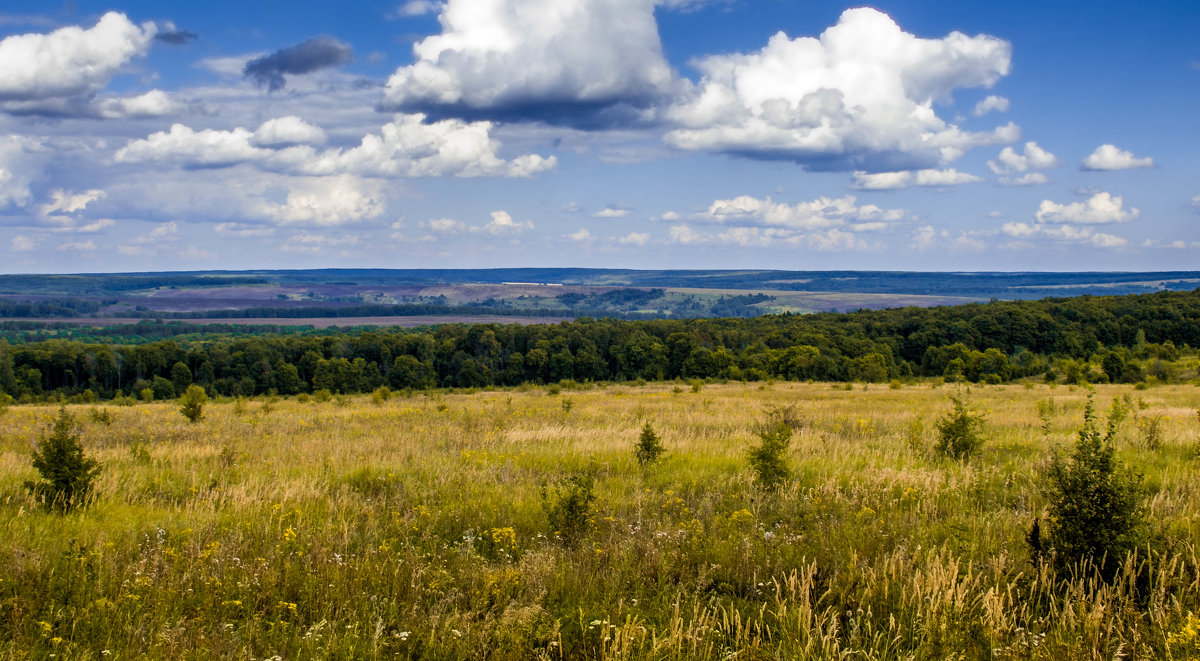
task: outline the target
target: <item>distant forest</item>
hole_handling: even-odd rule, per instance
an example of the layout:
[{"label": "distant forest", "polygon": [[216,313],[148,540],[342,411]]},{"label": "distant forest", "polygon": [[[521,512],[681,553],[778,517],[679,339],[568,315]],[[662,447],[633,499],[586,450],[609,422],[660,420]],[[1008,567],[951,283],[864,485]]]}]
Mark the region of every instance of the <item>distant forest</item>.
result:
[{"label": "distant forest", "polygon": [[327,390],[333,393],[368,392],[383,386],[395,389],[462,388],[552,383],[680,379],[789,380],[876,382],[921,377],[996,383],[1031,377],[1072,382],[1170,380],[1179,376],[1177,365],[1194,358],[1200,343],[1200,290],[1123,296],[1007,301],[936,308],[907,308],[832,314],[637,321],[585,318],[549,325],[451,324],[419,329],[199,334],[138,343],[52,339],[33,342],[0,342],[0,392],[18,400],[105,399],[126,395],[169,399],[194,382],[221,396],[286,395]]}]

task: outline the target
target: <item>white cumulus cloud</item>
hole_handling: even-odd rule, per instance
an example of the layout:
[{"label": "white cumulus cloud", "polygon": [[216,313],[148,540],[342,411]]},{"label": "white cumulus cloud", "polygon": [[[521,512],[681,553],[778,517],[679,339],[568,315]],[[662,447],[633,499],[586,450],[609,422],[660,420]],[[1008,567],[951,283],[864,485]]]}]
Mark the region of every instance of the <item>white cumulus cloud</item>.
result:
[{"label": "white cumulus cloud", "polygon": [[970,147],[1014,141],[1020,130],[1012,123],[984,133],[966,132],[937,116],[933,103],[951,99],[956,88],[989,87],[1010,71],[1011,49],[1007,42],[987,35],[969,36],[956,31],[941,39],[923,39],[903,31],[889,16],[868,7],[844,11],[838,23],[816,38],[775,34],[761,51],[748,54],[712,55],[693,63],[703,76],[692,92],[669,109],[666,116],[678,127],[666,134],[668,144],[681,149],[714,151],[799,161],[815,169],[858,169],[880,171],[924,168],[954,160]]},{"label": "white cumulus cloud", "polygon": [[693,245],[705,243],[711,241],[708,237],[697,232],[689,226],[685,224],[669,227],[668,236],[671,242],[684,245]]},{"label": "white cumulus cloud", "polygon": [[349,224],[381,216],[386,209],[386,199],[379,183],[346,175],[298,180],[289,191],[284,202],[276,203],[261,198],[248,206],[247,213],[253,216],[271,221],[281,225],[296,224],[331,227]]},{"label": "white cumulus cloud", "polygon": [[750,226],[774,226],[797,230],[815,230],[839,226],[856,221],[884,221],[893,222],[903,218],[905,212],[900,209],[885,210],[873,205],[858,205],[856,196],[846,196],[839,198],[822,197],[812,201],[793,204],[775,202],[769,197],[761,199],[744,195],[732,199],[716,200],[699,217],[713,223]]},{"label": "white cumulus cloud", "polygon": [[628,216],[631,212],[631,210],[627,208],[615,205],[608,205],[603,209],[593,214],[593,217],[600,218],[623,218]]},{"label": "white cumulus cloud", "polygon": [[1034,141],[1025,142],[1023,154],[1018,153],[1011,147],[1005,147],[1000,153],[995,160],[988,160],[988,166],[995,174],[1009,174],[1051,168],[1059,165],[1059,160],[1051,153],[1043,149]]},{"label": "white cumulus cloud", "polygon": [[1150,167],[1154,165],[1153,159],[1149,157],[1141,158],[1136,157],[1129,151],[1122,150],[1111,144],[1103,144],[1083,160],[1083,170],[1101,170],[1108,171]]},{"label": "white cumulus cloud", "polygon": [[167,93],[161,90],[152,90],[141,95],[129,97],[107,97],[96,100],[93,105],[95,115],[107,119],[142,118],[167,116],[178,113],[183,110],[185,105],[175,100]]},{"label": "white cumulus cloud", "polygon": [[1111,234],[1099,232],[1090,227],[1077,227],[1070,225],[1052,225],[1018,223],[1004,223],[1001,229],[1001,234],[1018,239],[1026,239],[1043,238],[1057,243],[1076,244],[1109,249],[1125,247],[1128,243],[1126,239]]},{"label": "white cumulus cloud", "polygon": [[33,200],[31,186],[36,177],[41,173],[46,149],[41,141],[34,138],[17,135],[0,136],[0,209],[10,205],[17,206],[25,206]]},{"label": "white cumulus cloud", "polygon": [[1036,214],[1036,218],[1039,223],[1109,224],[1127,221],[1138,217],[1140,210],[1133,208],[1125,209],[1122,196],[1114,196],[1106,192],[1101,192],[1094,195],[1085,202],[1077,202],[1066,204],[1059,204],[1047,199],[1042,201]]},{"label": "white cumulus cloud", "polygon": [[928,187],[942,187],[981,182],[982,178],[972,174],[952,169],[928,169],[913,171],[885,172],[878,173],[854,172],[851,188],[861,190],[895,190],[911,186]]},{"label": "white cumulus cloud", "polygon": [[164,92],[156,90],[137,96],[96,98],[96,94],[131,60],[146,53],[158,29],[151,21],[136,26],[122,13],[108,12],[91,28],[67,26],[46,34],[33,33],[10,36],[0,40],[0,110],[18,114],[35,114],[108,118],[151,117],[178,111],[181,107]]},{"label": "white cumulus cloud", "polygon": [[0,41],[0,101],[25,101],[86,95],[102,88],[129,60],[146,52],[156,32],[156,26],[150,22],[137,26],[121,13],[110,12],[103,15],[96,25],[86,30],[76,26],[63,27],[48,34],[27,34],[11,36]]},{"label": "white cumulus cloud", "polygon": [[431,219],[428,224],[431,231],[441,234],[451,234],[460,232],[465,230],[467,226],[463,222],[448,218],[438,218],[436,219]]},{"label": "white cumulus cloud", "polygon": [[484,227],[485,231],[497,236],[501,235],[518,233],[533,229],[534,226],[532,222],[528,221],[517,223],[508,212],[501,210],[491,212],[491,221]]},{"label": "white cumulus cloud", "polygon": [[269,119],[258,127],[252,137],[253,145],[260,147],[282,147],[298,145],[323,145],[326,140],[326,134],[320,127],[313,125],[294,115]]},{"label": "white cumulus cloud", "polygon": [[622,245],[627,245],[644,246],[650,241],[650,235],[647,233],[642,233],[632,232],[618,239],[617,242]]},{"label": "white cumulus cloud", "polygon": [[1007,98],[995,95],[990,95],[977,103],[971,114],[977,117],[993,112],[1003,113],[1008,111],[1010,107],[1010,102]]},{"label": "white cumulus cloud", "polygon": [[1001,177],[998,181],[999,185],[1016,187],[1023,186],[1043,185],[1049,183],[1048,176],[1040,172],[1029,172],[1020,176],[1014,177]]},{"label": "white cumulus cloud", "polygon": [[439,11],[441,9],[442,3],[429,0],[410,0],[397,8],[396,15],[406,17],[420,16]]},{"label": "white cumulus cloud", "polygon": [[675,78],[662,53],[652,0],[557,0],[551,3],[534,0],[447,0],[438,18],[443,30],[413,45],[414,63],[397,69],[387,82],[382,101],[384,107],[449,114],[500,117],[512,114],[567,121],[624,106],[642,108],[671,91]]},{"label": "white cumulus cloud", "polygon": [[93,189],[80,193],[73,194],[61,189],[51,191],[49,202],[40,206],[39,215],[46,216],[65,214],[73,214],[83,210],[91,203],[105,198],[106,194],[103,190]]},{"label": "white cumulus cloud", "polygon": [[311,145],[324,138],[319,128],[294,117],[277,118],[264,122],[255,132],[239,127],[228,131],[208,129],[198,131],[177,123],[169,130],[131,141],[114,154],[118,163],[166,162],[189,168],[212,168],[251,163],[267,171],[298,175],[319,176],[348,174],[373,177],[500,176],[527,177],[556,167],[556,158],[527,153],[507,162],[496,154],[501,145],[490,136],[491,122],[466,122],[454,119],[429,122],[419,115],[398,115],[377,134],[367,134],[355,148],[318,150]]}]

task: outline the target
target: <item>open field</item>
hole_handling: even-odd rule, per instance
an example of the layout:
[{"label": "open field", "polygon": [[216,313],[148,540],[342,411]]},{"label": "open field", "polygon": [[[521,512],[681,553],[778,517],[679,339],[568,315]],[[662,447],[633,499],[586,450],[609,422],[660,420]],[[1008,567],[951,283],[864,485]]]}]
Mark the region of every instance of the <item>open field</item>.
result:
[{"label": "open field", "polygon": [[[449,323],[480,324],[551,324],[565,321],[567,317],[538,317],[471,315],[418,315],[414,316],[350,317],[285,317],[263,318],[232,317],[213,320],[185,320],[194,323],[213,322],[232,325],[265,326],[311,326],[318,329],[365,326],[414,328]],[[62,319],[44,318],[24,319],[20,321],[99,327],[130,325],[145,321],[141,318],[99,317],[95,318],[68,318]]]},{"label": "open field", "polygon": [[[1153,545],[1114,586],[1060,575],[1030,562],[1025,535],[1047,504],[1041,488],[1047,458],[1071,445],[1089,392],[1088,388],[1008,385],[971,388],[971,403],[986,416],[984,447],[967,464],[934,457],[935,420],[948,409],[953,385],[855,386],[777,382],[524,389],[408,395],[225,401],[208,405],[204,421],[188,425],[174,402],[67,407],[83,425],[82,443],[103,465],[94,506],[68,515],[45,514],[25,492],[22,481],[35,477],[28,452],[58,408],[14,405],[0,419],[0,658],[156,658],[835,659],[1027,659],[1196,658],[1200,643],[1188,613],[1200,613],[1200,416],[1200,389],[1194,386],[1096,386],[1097,410],[1126,395],[1133,408],[1118,437],[1118,458],[1145,476]],[[794,476],[775,494],[756,489],[745,455],[768,408],[792,406],[796,430],[787,456]],[[578,544],[563,544],[543,505],[563,502],[557,479],[595,470],[595,496]],[[642,469],[632,446],[648,421],[669,450],[657,465]],[[1146,442],[1147,420],[1157,420],[1159,446]]]},{"label": "open field", "polygon": [[607,269],[531,268],[526,269],[430,270],[325,269],[292,271],[210,271],[153,273],[49,275],[0,275],[0,318],[19,319],[120,318],[326,317],[335,315],[384,317],[415,315],[453,316],[457,320],[489,314],[535,316],[548,313],[564,317],[664,318],[751,317],[769,313],[807,313],[916,306],[925,307],[976,302],[1088,294],[1106,295],[1194,289],[1200,281],[1199,272],[1085,273],[943,273],[840,271],[615,270]]}]

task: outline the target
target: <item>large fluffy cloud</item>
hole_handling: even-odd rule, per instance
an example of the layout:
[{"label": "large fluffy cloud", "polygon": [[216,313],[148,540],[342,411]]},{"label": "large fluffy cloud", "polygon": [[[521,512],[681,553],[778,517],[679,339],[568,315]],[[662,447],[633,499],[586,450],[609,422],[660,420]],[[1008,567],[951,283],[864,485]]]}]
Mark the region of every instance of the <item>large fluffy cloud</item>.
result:
[{"label": "large fluffy cloud", "polygon": [[508,118],[513,116],[563,122],[594,122],[619,117],[627,119],[672,91],[675,78],[662,53],[652,0],[558,0],[552,4],[535,0],[448,0],[438,16],[443,31],[414,44],[414,64],[398,69],[389,79],[381,103],[385,107],[444,116]]},{"label": "large fluffy cloud", "polygon": [[1039,223],[1103,224],[1123,222],[1139,217],[1139,209],[1133,208],[1125,209],[1122,196],[1114,196],[1106,192],[1098,192],[1085,202],[1076,202],[1068,204],[1059,204],[1047,199],[1042,201],[1036,214],[1036,218]]},{"label": "large fluffy cloud", "polygon": [[165,162],[188,168],[226,167],[243,163],[255,164],[265,170],[296,175],[324,176],[347,174],[376,177],[471,176],[530,176],[554,167],[557,159],[529,153],[507,161],[496,155],[500,145],[490,135],[491,123],[445,120],[429,123],[419,115],[398,115],[378,133],[365,136],[356,148],[317,150],[311,145],[324,140],[319,128],[292,116],[268,120],[255,131],[240,127],[228,131],[208,129],[197,131],[181,124],[174,124],[169,131],[155,133],[144,139],[131,141],[116,153],[115,160],[128,163]]},{"label": "large fluffy cloud", "polygon": [[149,22],[137,27],[121,13],[108,12],[92,28],[64,27],[48,34],[28,34],[13,36],[0,40],[0,101],[30,101],[86,95],[100,89],[129,61],[147,50],[156,32],[155,24]]},{"label": "large fluffy cloud", "polygon": [[1127,239],[1111,234],[1097,231],[1093,225],[1125,222],[1137,218],[1140,212],[1135,208],[1125,209],[1121,196],[1114,196],[1106,192],[1097,192],[1084,202],[1062,204],[1047,200],[1042,201],[1035,215],[1035,222],[1006,222],[1000,229],[1000,234],[1017,240],[1018,247],[1034,240],[1048,241],[1052,243],[1113,249],[1125,247],[1128,243]]},{"label": "large fluffy cloud", "polygon": [[112,95],[98,97],[97,93],[134,58],[145,54],[155,37],[157,28],[151,21],[136,26],[123,14],[109,11],[92,28],[64,27],[47,34],[27,34],[8,37],[0,41],[0,110],[13,114],[117,119],[161,116],[179,112],[184,106],[162,90],[152,90],[143,94],[123,97]]},{"label": "large fluffy cloud", "polygon": [[284,225],[294,224],[322,226],[338,226],[380,216],[386,210],[386,201],[381,184],[346,175],[308,179],[297,183],[291,188],[282,204],[261,200],[247,210],[251,216]]},{"label": "large fluffy cloud", "polygon": [[1111,144],[1104,144],[1099,147],[1083,161],[1083,170],[1119,170],[1150,167],[1154,166],[1153,159],[1149,157],[1141,158],[1135,157],[1131,152],[1122,150]]},{"label": "large fluffy cloud", "polygon": [[984,133],[966,132],[938,117],[933,103],[950,100],[956,88],[989,87],[1010,71],[1010,44],[986,35],[972,37],[956,32],[941,39],[922,39],[903,31],[887,15],[867,7],[845,11],[837,24],[818,37],[790,38],[781,32],[772,37],[761,51],[749,54],[713,55],[694,62],[702,77],[690,96],[671,107],[666,116],[679,127],[666,134],[667,143],[680,149],[717,151],[758,157],[795,160],[815,169],[832,169],[890,171],[927,168],[953,160],[973,146],[1014,141],[1020,132],[1012,123]]}]

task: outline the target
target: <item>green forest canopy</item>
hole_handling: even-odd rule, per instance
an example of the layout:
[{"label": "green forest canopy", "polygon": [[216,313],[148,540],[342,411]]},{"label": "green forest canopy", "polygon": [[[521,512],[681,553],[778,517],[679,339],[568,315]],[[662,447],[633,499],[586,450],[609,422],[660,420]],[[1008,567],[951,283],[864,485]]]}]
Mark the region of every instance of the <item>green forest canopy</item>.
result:
[{"label": "green forest canopy", "polygon": [[998,382],[1033,376],[1130,382],[1145,379],[1147,366],[1161,380],[1170,376],[1161,361],[1173,361],[1200,344],[1200,290],[1124,296],[1009,301],[936,308],[906,308],[848,313],[678,320],[625,321],[585,318],[549,325],[449,324],[429,328],[337,331],[303,334],[219,334],[133,344],[52,340],[11,344],[0,340],[0,392],[25,400],[63,397],[106,398],[150,389],[157,398],[172,397],[194,382],[216,395],[294,394],[322,389],[340,393],[365,392],[381,386],[401,388],[512,386],[527,383],[647,380],[690,378],[826,380],[876,382],[919,376]]}]

